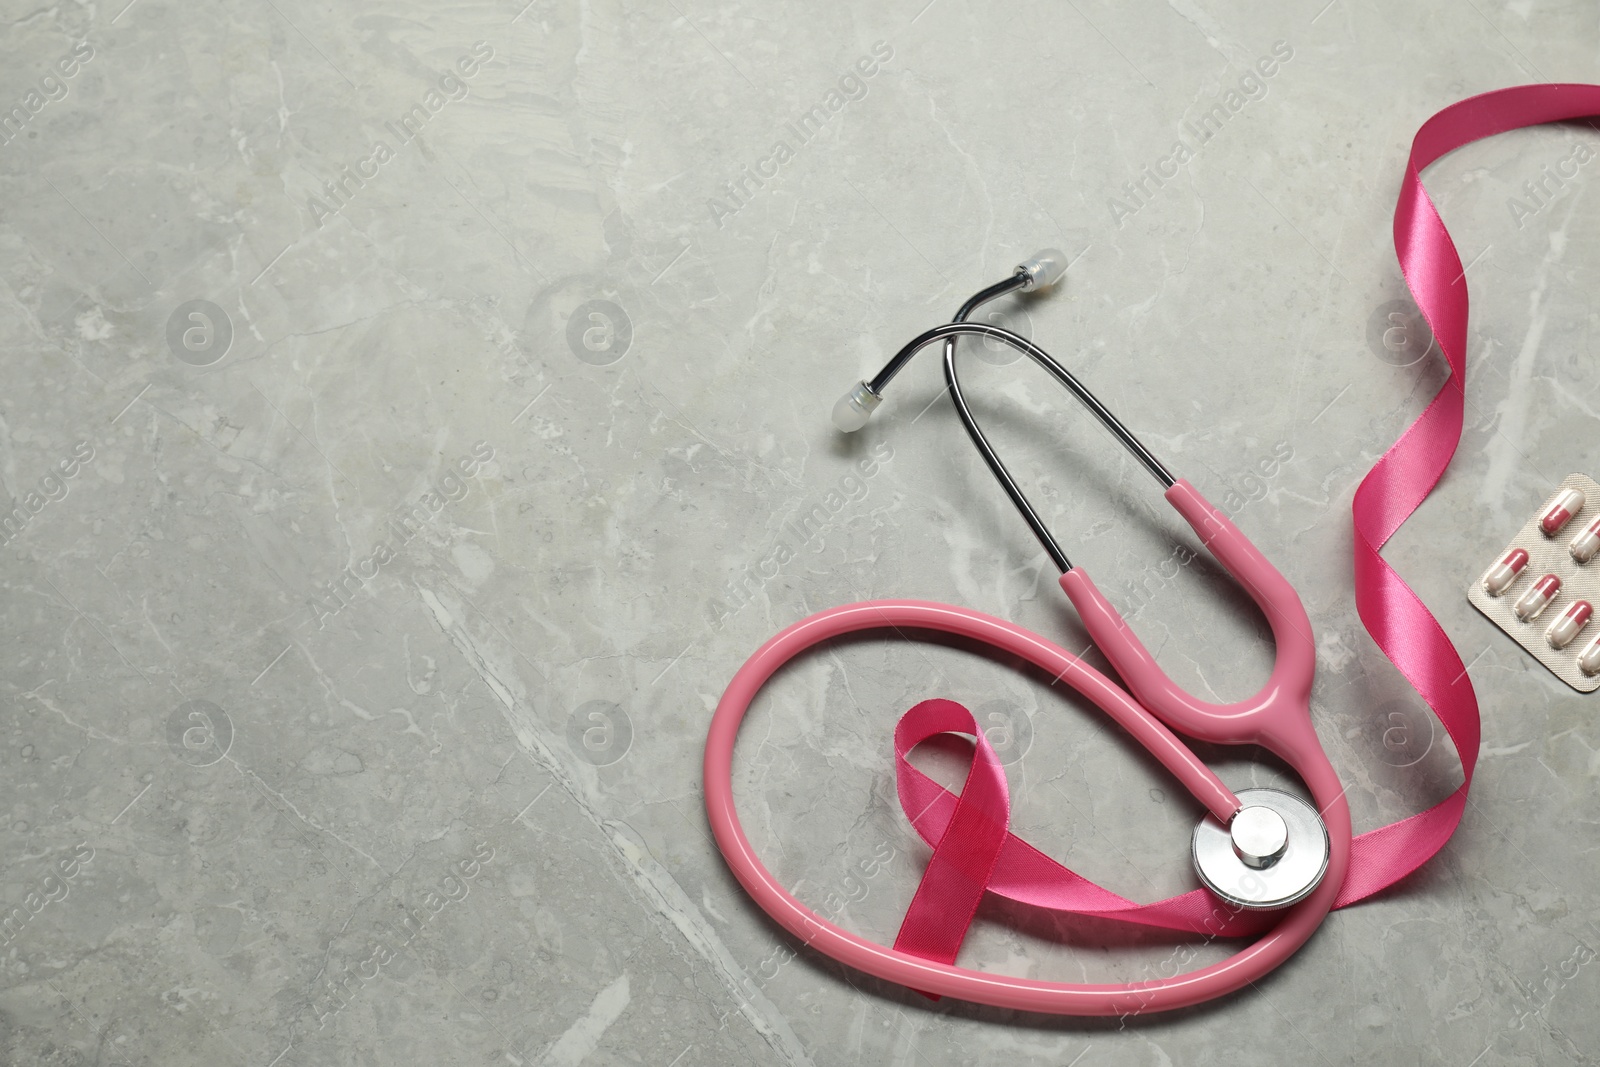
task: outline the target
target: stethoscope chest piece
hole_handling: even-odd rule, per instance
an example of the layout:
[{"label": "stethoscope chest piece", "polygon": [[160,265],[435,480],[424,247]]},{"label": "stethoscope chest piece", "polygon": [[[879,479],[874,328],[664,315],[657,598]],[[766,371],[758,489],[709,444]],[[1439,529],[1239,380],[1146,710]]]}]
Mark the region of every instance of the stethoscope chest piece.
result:
[{"label": "stethoscope chest piece", "polygon": [[1236,792],[1243,806],[1226,828],[1209,814],[1195,829],[1192,846],[1194,866],[1203,883],[1226,902],[1244,909],[1265,910],[1284,908],[1305,899],[1319,884],[1329,864],[1330,844],[1326,828],[1316,809],[1299,797],[1271,788],[1254,788]]}]

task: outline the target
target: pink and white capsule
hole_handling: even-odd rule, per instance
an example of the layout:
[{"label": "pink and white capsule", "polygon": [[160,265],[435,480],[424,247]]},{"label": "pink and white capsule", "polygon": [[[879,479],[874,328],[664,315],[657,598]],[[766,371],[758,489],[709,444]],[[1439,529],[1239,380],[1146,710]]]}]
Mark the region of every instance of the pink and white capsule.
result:
[{"label": "pink and white capsule", "polygon": [[1600,550],[1600,518],[1598,518],[1573,538],[1569,546],[1569,555],[1580,565],[1589,563]]},{"label": "pink and white capsule", "polygon": [[1546,537],[1554,537],[1585,505],[1586,499],[1582,491],[1574,488],[1563,488],[1545,511],[1540,522],[1540,527]]},{"label": "pink and white capsule", "polygon": [[1593,614],[1593,609],[1587,601],[1579,600],[1569,606],[1564,613],[1551,624],[1546,633],[1547,642],[1554,649],[1564,649],[1573,641],[1589,622]]},{"label": "pink and white capsule", "polygon": [[1577,663],[1581,671],[1586,675],[1591,677],[1600,673],[1600,637],[1596,637],[1578,654]]},{"label": "pink and white capsule", "polygon": [[1553,574],[1547,574],[1542,577],[1515,602],[1513,610],[1517,617],[1525,623],[1533,620],[1544,610],[1560,591],[1562,583],[1560,578]]},{"label": "pink and white capsule", "polygon": [[1509,552],[1484,575],[1483,586],[1490,597],[1499,597],[1506,592],[1525,568],[1529,560],[1529,554],[1524,549],[1514,548]]}]

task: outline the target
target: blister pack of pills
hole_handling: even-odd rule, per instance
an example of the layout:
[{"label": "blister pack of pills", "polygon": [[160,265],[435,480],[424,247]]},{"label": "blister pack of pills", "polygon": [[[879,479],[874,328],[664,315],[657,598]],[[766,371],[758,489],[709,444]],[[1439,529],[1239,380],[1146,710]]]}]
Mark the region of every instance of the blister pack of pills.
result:
[{"label": "blister pack of pills", "polygon": [[1600,604],[1600,484],[1583,474],[1572,474],[1482,573],[1475,577],[1467,592],[1472,603],[1559,678],[1582,693],[1600,689],[1600,625],[1590,629],[1595,604]]}]

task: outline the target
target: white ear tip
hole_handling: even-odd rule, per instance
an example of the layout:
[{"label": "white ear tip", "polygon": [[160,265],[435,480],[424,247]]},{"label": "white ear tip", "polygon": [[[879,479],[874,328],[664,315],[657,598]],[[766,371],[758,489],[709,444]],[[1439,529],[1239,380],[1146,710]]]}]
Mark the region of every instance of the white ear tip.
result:
[{"label": "white ear tip", "polygon": [[1017,271],[1026,274],[1030,281],[1023,287],[1030,291],[1035,291],[1052,286],[1058,282],[1066,273],[1068,261],[1064,253],[1058,249],[1048,248],[1036,253],[1018,265]]},{"label": "white ear tip", "polygon": [[862,428],[883,398],[873,392],[865,382],[857,382],[835,405],[832,412],[832,420],[837,429],[846,433],[852,433]]}]

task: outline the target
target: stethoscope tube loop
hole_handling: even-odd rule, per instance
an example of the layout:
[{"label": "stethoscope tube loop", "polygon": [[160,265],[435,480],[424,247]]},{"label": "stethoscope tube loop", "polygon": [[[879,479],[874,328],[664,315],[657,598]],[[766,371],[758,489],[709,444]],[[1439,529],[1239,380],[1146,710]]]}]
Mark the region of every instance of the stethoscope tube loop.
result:
[{"label": "stethoscope tube loop", "polygon": [[735,674],[716,709],[707,736],[703,767],[707,816],[719,848],[741,885],[765,912],[803,942],[826,955],[865,972],[914,989],[1012,1009],[1071,1015],[1126,1015],[1184,1007],[1242,988],[1273,970],[1311,937],[1337,897],[1348,857],[1349,823],[1342,787],[1315,741],[1292,762],[1310,789],[1317,809],[1331,817],[1332,859],[1328,873],[1305,900],[1287,909],[1276,926],[1227,960],[1177,976],[1124,984],[1075,984],[1026,979],[936,962],[867,940],[827,920],[793,896],[763,864],[740,824],[733,794],[732,763],[738,730],[756,694],[783,665],[824,641],[863,629],[932,630],[956,634],[1026,660],[1079,691],[1123,725],[1215,814],[1236,810],[1239,801],[1147,708],[1129,698],[1114,682],[1059,646],[1005,621],[951,605],[912,601],[878,601],[827,609],[791,625],[757,650]]}]

